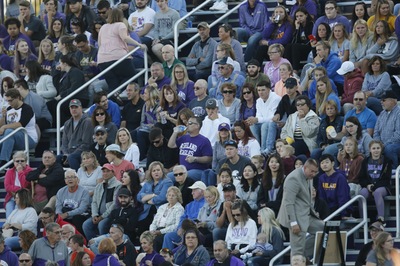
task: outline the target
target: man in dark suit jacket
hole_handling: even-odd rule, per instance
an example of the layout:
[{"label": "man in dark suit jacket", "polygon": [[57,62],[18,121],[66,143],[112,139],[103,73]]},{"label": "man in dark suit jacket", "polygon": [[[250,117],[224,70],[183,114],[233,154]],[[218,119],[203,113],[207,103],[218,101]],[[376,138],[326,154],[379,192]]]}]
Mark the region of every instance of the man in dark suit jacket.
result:
[{"label": "man in dark suit jacket", "polygon": [[[310,181],[318,172],[318,163],[312,159],[308,159],[302,168],[296,169],[288,175],[284,183],[283,196],[281,207],[277,218],[280,224],[288,228],[290,233],[291,255],[304,255],[308,257],[312,257],[315,237],[315,233],[318,231],[323,231],[324,224],[322,220],[319,219],[311,204],[311,195],[310,191],[312,183]],[[311,234],[306,243],[306,234],[307,232]]]}]

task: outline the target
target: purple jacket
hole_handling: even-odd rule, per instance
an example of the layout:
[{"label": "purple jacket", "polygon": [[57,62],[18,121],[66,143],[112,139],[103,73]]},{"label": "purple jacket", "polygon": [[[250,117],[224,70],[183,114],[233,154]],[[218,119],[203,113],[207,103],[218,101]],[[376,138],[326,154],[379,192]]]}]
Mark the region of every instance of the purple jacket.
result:
[{"label": "purple jacket", "polygon": [[330,52],[330,53],[328,57],[325,61],[321,61],[321,63],[316,65],[318,66],[322,66],[326,68],[328,77],[334,81],[335,82],[342,84],[344,83],[344,77],[336,72],[341,66],[342,63],[337,54],[338,53]]},{"label": "purple jacket", "polygon": [[[243,266],[245,265],[242,260],[239,260],[241,259],[234,257],[236,256],[230,256],[230,261],[229,265],[232,266]],[[212,266],[216,264],[217,262],[217,261],[215,258],[211,260],[207,265],[208,266]]]},{"label": "purple jacket", "polygon": [[245,3],[240,6],[238,11],[239,15],[239,23],[241,27],[246,30],[249,34],[253,34],[257,32],[262,32],[269,20],[267,7],[262,1],[256,0],[254,10],[251,12],[248,2]]},{"label": "purple jacket", "polygon": [[[309,14],[313,16],[315,20],[317,17],[317,7],[316,3],[312,0],[306,0],[305,4],[301,6],[303,7],[307,10]],[[292,19],[295,19],[294,14],[295,16],[295,12],[299,9],[300,5],[297,3],[291,8],[290,13],[290,17],[291,15]]]},{"label": "purple jacket", "polygon": [[[275,29],[278,24],[276,24],[271,21],[269,21],[266,26],[262,33],[262,36],[263,40],[267,40],[269,43],[269,45],[276,43],[279,43],[283,45],[289,44],[292,40],[293,34],[293,28],[290,22],[287,22],[283,24],[276,30]],[[273,35],[274,32],[274,37]]]},{"label": "purple jacket", "polygon": [[15,54],[15,49],[16,51],[15,45],[16,41],[21,38],[25,40],[28,44],[29,47],[33,54],[36,54],[36,50],[34,45],[28,36],[22,33],[18,33],[20,34],[14,39],[11,39],[11,37],[9,35],[3,39],[3,44],[6,51],[9,56],[14,56]]}]

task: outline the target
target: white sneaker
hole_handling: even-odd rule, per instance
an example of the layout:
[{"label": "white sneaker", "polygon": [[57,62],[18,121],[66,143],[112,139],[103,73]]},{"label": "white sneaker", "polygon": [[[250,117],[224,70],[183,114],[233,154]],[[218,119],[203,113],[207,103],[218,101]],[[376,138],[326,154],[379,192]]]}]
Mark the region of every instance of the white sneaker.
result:
[{"label": "white sneaker", "polygon": [[228,9],[228,5],[224,2],[219,2],[220,4],[213,10],[222,11],[227,11]]},{"label": "white sneaker", "polygon": [[209,10],[215,10],[215,9],[218,5],[220,2],[215,2],[212,7],[209,8]]}]

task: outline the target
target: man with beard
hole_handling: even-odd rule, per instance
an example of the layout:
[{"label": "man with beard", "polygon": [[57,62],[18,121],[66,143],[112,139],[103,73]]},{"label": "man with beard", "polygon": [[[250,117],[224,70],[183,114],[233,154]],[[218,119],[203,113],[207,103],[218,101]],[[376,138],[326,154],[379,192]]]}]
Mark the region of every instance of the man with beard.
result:
[{"label": "man with beard", "polygon": [[211,73],[211,69],[213,56],[213,52],[217,43],[213,38],[210,38],[210,25],[206,22],[200,22],[197,27],[200,38],[200,40],[195,43],[192,48],[186,61],[187,66],[196,66],[195,74],[193,76],[193,80],[206,79]]},{"label": "man with beard", "polygon": [[147,45],[148,49],[151,49],[152,39],[149,34],[150,30],[154,27],[154,20],[156,12],[148,6],[148,0],[135,0],[136,11],[131,14],[128,19],[128,23],[137,34],[140,38],[142,43]]},{"label": "man with beard", "polygon": [[255,88],[259,82],[262,81],[266,81],[270,82],[269,78],[267,75],[260,71],[261,70],[259,61],[256,59],[250,59],[252,60],[248,61],[247,68],[247,73],[245,81],[245,83],[251,83]]},{"label": "man with beard", "polygon": [[223,240],[218,240],[214,242],[213,248],[214,256],[215,258],[210,261],[206,266],[223,265],[242,266],[246,265],[240,259],[234,256],[230,255],[229,248],[228,250],[227,243]]}]

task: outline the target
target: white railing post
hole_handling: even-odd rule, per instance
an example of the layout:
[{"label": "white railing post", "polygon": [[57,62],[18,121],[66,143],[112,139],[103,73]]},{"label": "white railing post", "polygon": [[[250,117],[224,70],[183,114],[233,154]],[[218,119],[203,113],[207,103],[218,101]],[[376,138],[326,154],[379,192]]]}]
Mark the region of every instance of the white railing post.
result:
[{"label": "white railing post", "polygon": [[396,215],[396,238],[399,238],[400,236],[400,216],[399,195],[399,181],[400,167],[399,165],[396,169],[395,180],[395,193]]},{"label": "white railing post", "polygon": [[[0,144],[4,142],[14,135],[20,131],[22,131],[24,134],[25,152],[27,156],[27,162],[29,165],[29,143],[28,134],[25,128],[24,127],[20,127],[16,129],[8,135],[2,139],[0,140]],[[11,160],[1,167],[0,170],[3,170],[13,162],[12,158]]]}]

